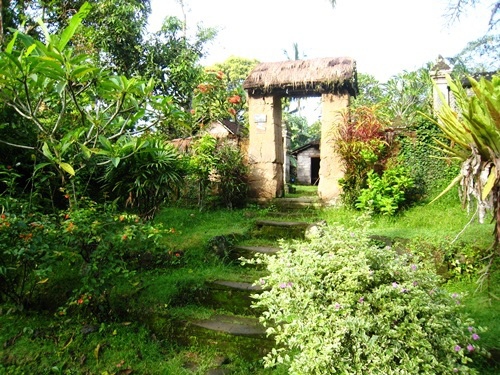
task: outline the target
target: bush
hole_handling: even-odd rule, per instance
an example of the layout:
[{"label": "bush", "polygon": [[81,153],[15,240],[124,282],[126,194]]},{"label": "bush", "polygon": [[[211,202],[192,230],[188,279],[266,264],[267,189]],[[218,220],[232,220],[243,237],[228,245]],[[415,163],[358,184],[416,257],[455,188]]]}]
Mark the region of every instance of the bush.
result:
[{"label": "bush", "polygon": [[122,137],[117,143],[115,155],[110,160],[103,178],[110,197],[117,200],[123,208],[131,207],[143,218],[152,219],[165,201],[175,195],[183,184],[185,173],[185,166],[183,160],[174,146],[168,144],[159,137],[146,135],[141,138]]},{"label": "bush", "polygon": [[49,216],[35,213],[26,215],[7,212],[0,215],[0,299],[5,299],[20,307],[26,308],[30,306],[39,287],[47,282],[51,276],[52,268],[58,257],[57,246],[57,237],[53,218]]},{"label": "bush", "polygon": [[161,249],[163,237],[172,231],[163,229],[160,224],[144,223],[137,215],[123,214],[117,214],[112,207],[100,206],[91,201],[82,203],[80,208],[70,210],[64,216],[60,231],[61,240],[73,254],[74,259],[80,255],[82,260],[74,263],[80,265],[81,286],[78,290],[74,290],[66,306],[59,312],[64,315],[68,307],[81,309],[84,313],[89,313],[100,319],[108,319],[114,315],[110,305],[110,292],[120,281],[131,282],[135,272],[133,258],[148,253],[156,254],[162,251],[167,258],[167,251]]},{"label": "bush", "polygon": [[335,150],[341,160],[344,171],[344,176],[339,182],[342,188],[342,199],[344,203],[350,206],[354,206],[361,189],[366,186],[367,174],[374,169],[381,170],[384,168],[386,158],[390,153],[390,145],[386,140],[384,132],[385,125],[378,116],[374,107],[358,107],[349,115],[345,114],[343,123],[340,124],[335,143]]},{"label": "bush", "polygon": [[227,208],[243,207],[246,205],[248,188],[247,180],[248,172],[248,168],[244,163],[242,154],[238,147],[226,141],[219,143],[215,157],[217,161],[216,168],[217,177],[215,182],[220,195],[220,199],[223,206]]},{"label": "bush", "polygon": [[274,336],[277,347],[263,359],[267,368],[283,362],[289,367],[289,374],[427,374],[474,373],[468,366],[473,356],[483,352],[476,344],[479,337],[473,325],[462,314],[459,296],[449,294],[439,287],[440,279],[431,269],[411,254],[399,255],[390,248],[378,248],[371,245],[364,229],[367,223],[363,222],[360,228],[351,229],[339,227],[325,229],[322,236],[316,236],[309,242],[281,243],[283,250],[275,257],[262,257],[255,260],[266,264],[270,275],[261,279],[259,283],[268,288],[256,297],[255,307],[265,310],[260,319],[267,328],[268,334]]},{"label": "bush", "polygon": [[361,190],[356,204],[356,208],[369,211],[378,214],[391,216],[401,209],[407,198],[407,194],[410,188],[414,186],[413,178],[409,177],[409,172],[405,167],[398,166],[393,168],[385,170],[381,176],[372,171],[368,172],[367,188]]}]

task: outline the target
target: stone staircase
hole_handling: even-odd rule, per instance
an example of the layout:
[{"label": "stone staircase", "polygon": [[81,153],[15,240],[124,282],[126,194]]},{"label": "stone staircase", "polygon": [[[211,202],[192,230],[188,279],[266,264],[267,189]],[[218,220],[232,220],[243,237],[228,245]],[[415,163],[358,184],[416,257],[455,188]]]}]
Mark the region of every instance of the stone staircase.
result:
[{"label": "stone staircase", "polygon": [[[267,337],[265,328],[258,321],[259,312],[251,307],[252,301],[251,295],[262,291],[262,288],[253,284],[253,280],[240,280],[219,280],[207,282],[206,288],[198,300],[200,304],[213,310],[215,314],[205,319],[196,319],[185,321],[181,329],[182,344],[191,345],[203,342],[208,345],[217,347],[222,353],[231,354],[252,362],[258,361],[273,348],[274,341]],[[279,211],[272,211],[269,220],[257,220],[253,229],[250,234],[251,239],[258,239],[260,245],[247,244],[243,243],[230,246],[229,250],[222,252],[225,261],[238,263],[240,258],[251,258],[258,253],[272,256],[279,251],[277,244],[278,239],[304,238],[305,232],[317,219],[319,206],[317,200],[312,198],[289,198],[276,200],[272,203]],[[223,363],[211,370],[206,374],[230,374]],[[284,218],[301,218],[301,220],[285,221]],[[280,212],[284,215],[274,215]],[[266,270],[261,270],[263,276]]]}]

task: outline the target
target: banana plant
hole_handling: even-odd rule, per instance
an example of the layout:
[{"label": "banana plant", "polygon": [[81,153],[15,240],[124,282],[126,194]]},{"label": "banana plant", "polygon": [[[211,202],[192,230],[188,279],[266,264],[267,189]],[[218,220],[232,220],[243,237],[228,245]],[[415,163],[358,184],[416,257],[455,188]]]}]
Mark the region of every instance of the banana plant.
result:
[{"label": "banana plant", "polygon": [[451,157],[461,162],[461,169],[460,173],[437,199],[459,182],[463,193],[462,196],[464,205],[475,199],[478,203],[479,220],[483,221],[487,209],[493,208],[493,219],[496,223],[494,237],[496,246],[500,243],[500,85],[500,74],[495,74],[490,82],[483,77],[479,80],[469,77],[472,92],[468,92],[459,82],[448,77],[448,83],[456,104],[456,109],[446,103],[442,95],[441,100],[443,104],[440,109],[436,123],[451,143],[436,140],[439,146]]}]

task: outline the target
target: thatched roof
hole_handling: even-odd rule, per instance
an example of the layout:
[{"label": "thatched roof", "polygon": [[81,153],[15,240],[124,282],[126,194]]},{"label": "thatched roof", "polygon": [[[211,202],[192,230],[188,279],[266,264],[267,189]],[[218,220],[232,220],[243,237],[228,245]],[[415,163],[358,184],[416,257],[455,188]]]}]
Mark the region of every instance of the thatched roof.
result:
[{"label": "thatched roof", "polygon": [[306,60],[292,60],[280,62],[266,63],[262,63],[256,66],[244,82],[243,87],[248,91],[249,95],[256,95],[271,94],[295,97],[298,96],[316,96],[328,92],[338,92],[347,91],[352,95],[356,95],[358,91],[357,83],[356,64],[352,58],[346,57],[340,57],[338,58],[322,58]]}]

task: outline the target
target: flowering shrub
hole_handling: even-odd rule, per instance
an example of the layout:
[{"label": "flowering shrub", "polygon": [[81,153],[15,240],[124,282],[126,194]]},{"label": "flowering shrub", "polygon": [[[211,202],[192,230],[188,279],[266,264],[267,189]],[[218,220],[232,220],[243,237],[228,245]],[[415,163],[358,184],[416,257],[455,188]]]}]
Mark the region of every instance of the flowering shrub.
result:
[{"label": "flowering shrub", "polygon": [[260,319],[267,328],[267,333],[275,338],[276,346],[264,359],[267,368],[282,363],[287,364],[289,374],[432,374],[475,373],[468,366],[473,356],[482,352],[478,345],[479,337],[473,325],[461,312],[460,295],[450,295],[439,287],[439,279],[433,271],[411,254],[398,254],[389,248],[381,249],[371,245],[365,232],[366,222],[361,227],[352,229],[342,227],[326,228],[322,236],[313,237],[311,242],[282,243],[283,250],[275,257],[262,256],[253,261],[266,264],[270,275],[261,279],[259,283],[268,289],[255,297],[254,307],[265,310]]}]

